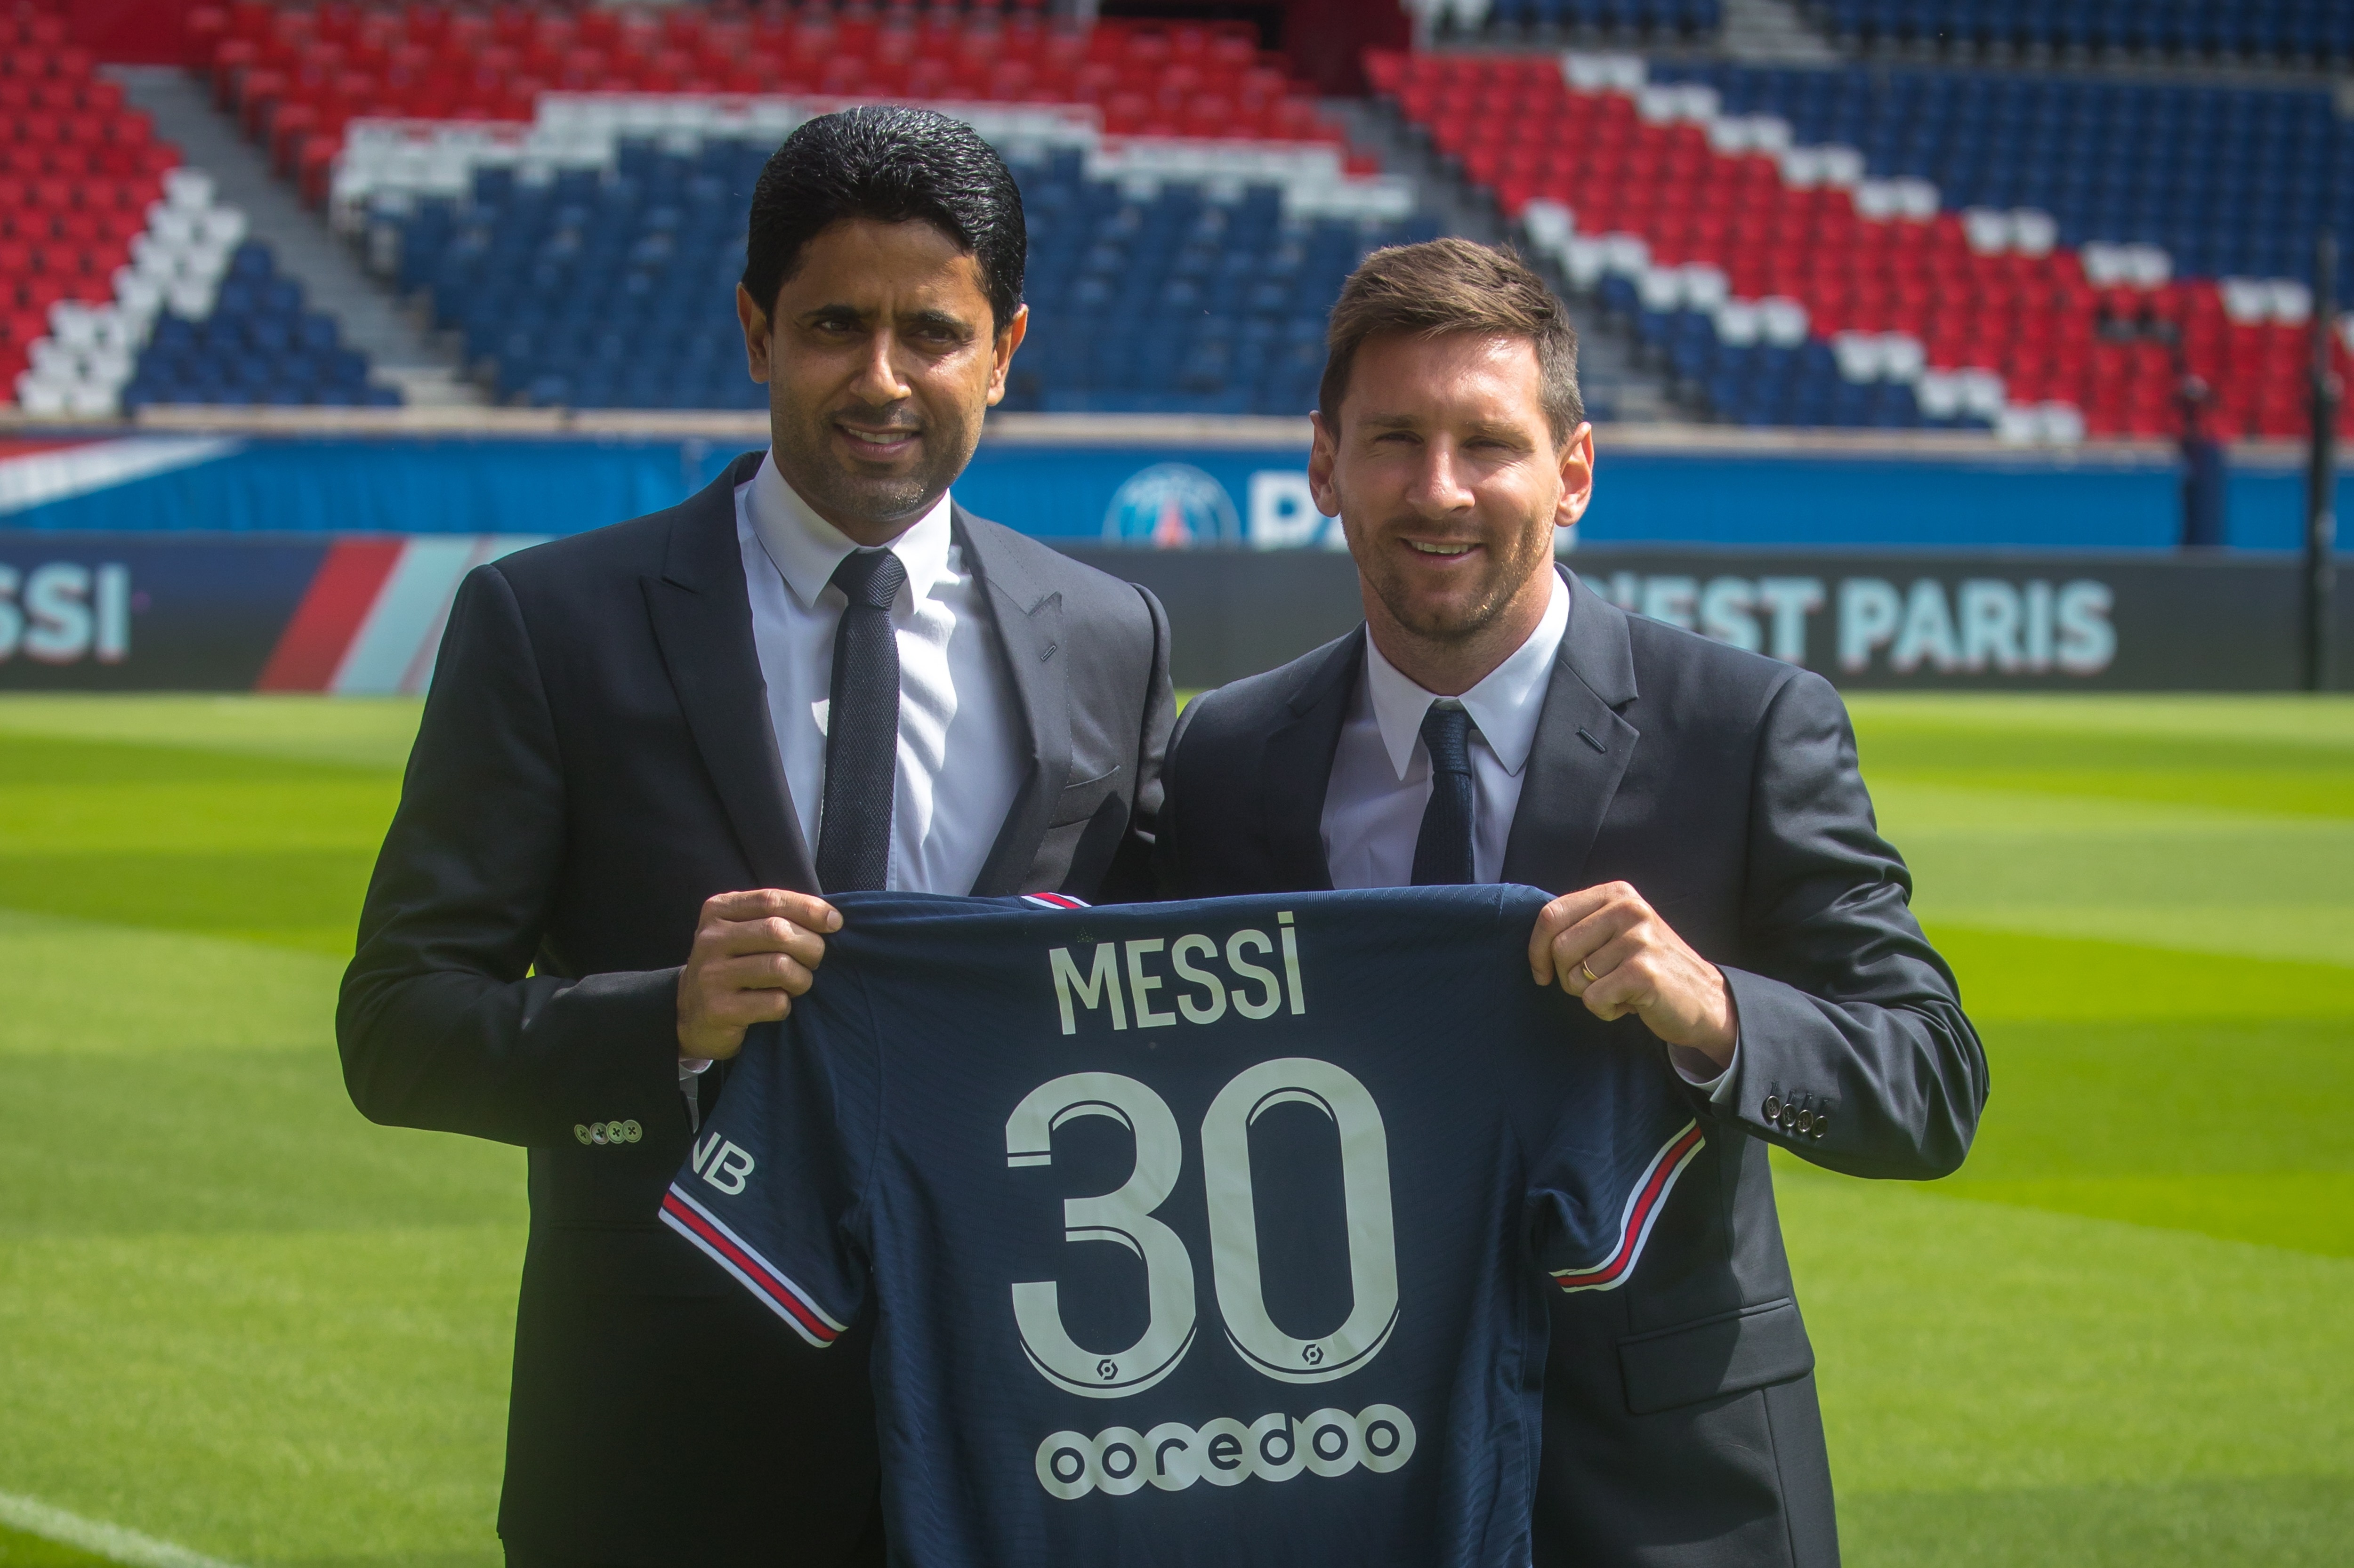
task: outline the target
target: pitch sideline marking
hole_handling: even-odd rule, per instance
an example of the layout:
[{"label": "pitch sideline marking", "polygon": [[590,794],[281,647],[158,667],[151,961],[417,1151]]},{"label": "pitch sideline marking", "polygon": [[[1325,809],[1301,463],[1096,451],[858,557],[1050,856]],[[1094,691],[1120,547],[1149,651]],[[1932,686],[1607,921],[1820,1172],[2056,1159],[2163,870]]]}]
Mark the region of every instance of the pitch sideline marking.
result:
[{"label": "pitch sideline marking", "polygon": [[99,1555],[132,1568],[238,1568],[234,1565],[126,1528],[87,1519],[28,1498],[0,1491],[0,1524]]}]

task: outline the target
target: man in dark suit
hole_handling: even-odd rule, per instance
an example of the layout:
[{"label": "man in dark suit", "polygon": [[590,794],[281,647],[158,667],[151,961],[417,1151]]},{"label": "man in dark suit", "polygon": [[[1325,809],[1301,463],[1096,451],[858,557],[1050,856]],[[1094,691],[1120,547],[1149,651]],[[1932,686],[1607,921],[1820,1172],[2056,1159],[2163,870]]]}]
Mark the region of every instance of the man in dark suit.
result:
[{"label": "man in dark suit", "polygon": [[370,887],[337,1023],[351,1096],[372,1120],[492,1138],[527,1148],[532,1222],[519,1307],[501,1532],[512,1563],[690,1568],[880,1562],[877,1459],[863,1327],[822,1353],[806,1347],[656,1220],[661,1200],[749,1025],[785,1015],[841,918],[817,894],[865,887],[990,895],[1056,889],[1090,899],[1146,891],[1161,751],[1172,715],[1164,615],[1151,597],[957,508],[949,498],[1023,334],[1023,215],[1006,168],[970,128],[926,111],[866,108],[810,122],[770,159],[754,196],[739,306],[753,376],[770,384],[772,441],[681,506],[513,556],[472,574],[454,606],[398,809]]},{"label": "man in dark suit", "polygon": [[1361,576],[1367,626],[1291,663],[1190,704],[1171,745],[1157,860],[1166,895],[1184,896],[1478,880],[1530,884],[1558,893],[1530,938],[1533,983],[1559,983],[1681,1079],[1707,1140],[1658,1221],[1638,1270],[1618,1290],[1553,1297],[1535,1536],[1538,1564],[1833,1564],[1838,1542],[1812,1363],[1776,1217],[1769,1147],[1855,1175],[1930,1179],[1960,1163],[1986,1095],[1986,1064],[1946,969],[1909,913],[1906,868],[1876,831],[1841,702],[1819,676],[1620,611],[1553,563],[1553,531],[1576,522],[1592,493],[1594,445],[1575,393],[1574,334],[1543,283],[1507,252],[1447,239],[1375,253],[1336,305],[1310,473],[1321,510],[1341,517]]}]

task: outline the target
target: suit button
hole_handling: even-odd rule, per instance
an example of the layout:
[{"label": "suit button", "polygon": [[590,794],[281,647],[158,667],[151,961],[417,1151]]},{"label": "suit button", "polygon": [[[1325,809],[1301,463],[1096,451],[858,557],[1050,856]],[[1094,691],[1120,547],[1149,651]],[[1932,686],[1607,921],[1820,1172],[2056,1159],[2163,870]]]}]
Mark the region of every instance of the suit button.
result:
[{"label": "suit button", "polygon": [[1822,1139],[1827,1131],[1829,1118],[1829,1112],[1826,1110],[1816,1113],[1812,1135],[1817,1139]]},{"label": "suit button", "polygon": [[1778,1124],[1784,1107],[1777,1095],[1770,1093],[1766,1097],[1762,1106],[1763,1119],[1769,1125]]},{"label": "suit button", "polygon": [[641,1123],[632,1118],[621,1123],[620,1129],[623,1139],[626,1142],[634,1144],[642,1140],[642,1128]]},{"label": "suit button", "polygon": [[589,1128],[584,1124],[577,1124],[573,1129],[576,1138],[578,1142],[584,1145],[588,1144],[593,1140]]},{"label": "suit button", "polygon": [[1799,1136],[1810,1136],[1815,1123],[1814,1112],[1807,1108],[1800,1108],[1796,1114],[1793,1123],[1795,1130]]}]

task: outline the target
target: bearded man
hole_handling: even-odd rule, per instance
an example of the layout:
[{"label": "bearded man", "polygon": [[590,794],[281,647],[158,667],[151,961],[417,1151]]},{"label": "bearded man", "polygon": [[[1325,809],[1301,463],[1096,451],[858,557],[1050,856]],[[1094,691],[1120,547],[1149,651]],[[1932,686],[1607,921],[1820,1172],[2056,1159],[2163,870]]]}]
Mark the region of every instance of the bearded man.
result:
[{"label": "bearded man", "polygon": [[[1856,1175],[1928,1179],[1963,1160],[1987,1093],[1987,1064],[1949,973],[1909,913],[1909,873],[1876,829],[1842,702],[1819,676],[1621,611],[1555,564],[1554,535],[1584,514],[1594,487],[1594,439],[1576,393],[1575,336],[1557,299],[1510,252],[1447,239],[1376,252],[1351,277],[1333,313],[1310,471],[1320,509],[1341,519],[1361,578],[1366,624],[1289,664],[1195,699],[1171,740],[1156,862],[1164,895],[1179,897],[1441,883],[1514,882],[1558,893],[1530,933],[1530,982],[1560,985],[1680,1081],[1706,1139],[1660,1212],[1638,1266],[1618,1289],[1554,1296],[1533,1538],[1538,1567],[1825,1568],[1838,1560],[1832,1492],[1808,1340],[1777,1226],[1768,1150]],[[1430,1050],[1477,1050],[1479,1042],[1432,1040]]]}]

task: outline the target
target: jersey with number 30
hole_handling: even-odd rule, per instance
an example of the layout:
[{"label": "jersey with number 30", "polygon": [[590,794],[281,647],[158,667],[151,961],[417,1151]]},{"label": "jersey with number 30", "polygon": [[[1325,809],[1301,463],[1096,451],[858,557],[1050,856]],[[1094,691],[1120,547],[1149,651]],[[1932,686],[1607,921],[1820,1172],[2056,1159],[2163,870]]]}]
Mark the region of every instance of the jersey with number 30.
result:
[{"label": "jersey with number 30", "polygon": [[1624,1280],[1701,1133],[1639,1025],[1606,1026],[1528,974],[1525,946],[1543,894],[1490,886],[1350,892],[1089,909],[1050,895],[999,900],[852,894],[815,985],[783,1024],[755,1031],[663,1214],[815,1347],[871,1308],[890,1555],[901,1564],[1525,1564],[1549,1290],[1606,1289]]}]

